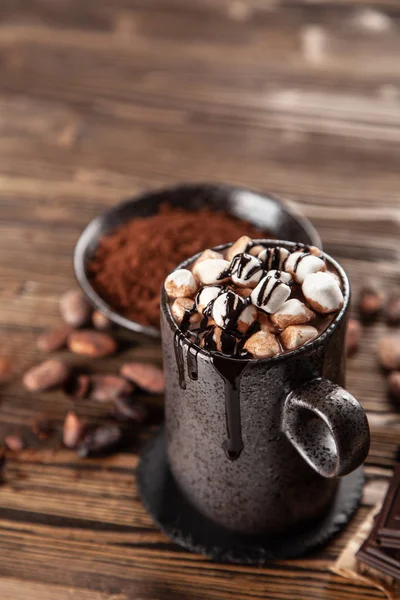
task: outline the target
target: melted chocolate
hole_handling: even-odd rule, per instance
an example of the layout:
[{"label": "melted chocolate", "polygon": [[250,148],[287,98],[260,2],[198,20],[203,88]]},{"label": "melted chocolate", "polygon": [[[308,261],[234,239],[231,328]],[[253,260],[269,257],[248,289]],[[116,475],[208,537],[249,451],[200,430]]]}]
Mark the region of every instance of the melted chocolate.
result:
[{"label": "melted chocolate", "polygon": [[198,349],[191,347],[188,348],[187,357],[187,369],[190,379],[195,380],[199,379],[198,378],[198,360],[197,362]]},{"label": "melted chocolate", "polygon": [[182,343],[184,338],[182,333],[178,329],[174,334],[174,338],[173,340],[174,344],[175,356],[178,369],[179,380],[179,384],[182,389],[186,389],[185,372],[185,365],[183,351],[183,345]]},{"label": "melted chocolate", "polygon": [[223,442],[222,446],[229,460],[234,460],[238,459],[244,447],[242,439],[241,428],[240,399],[240,381],[242,373],[246,365],[246,361],[235,361],[229,360],[220,355],[216,354],[211,359],[215,369],[223,379],[225,388],[225,409],[226,419],[227,439]]}]

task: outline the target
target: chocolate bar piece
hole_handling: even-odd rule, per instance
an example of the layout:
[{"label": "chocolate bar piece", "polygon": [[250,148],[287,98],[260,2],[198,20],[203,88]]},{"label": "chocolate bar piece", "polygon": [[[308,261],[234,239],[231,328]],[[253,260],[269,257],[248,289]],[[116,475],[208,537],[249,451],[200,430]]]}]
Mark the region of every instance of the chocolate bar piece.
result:
[{"label": "chocolate bar piece", "polygon": [[400,548],[400,465],[397,465],[394,472],[388,491],[386,495],[382,509],[377,521],[375,529],[377,533],[377,537],[381,545],[391,548]]},{"label": "chocolate bar piece", "polygon": [[379,542],[376,536],[376,531],[372,530],[366,541],[362,545],[356,555],[358,560],[371,567],[396,579],[400,579],[400,550],[396,549],[383,547]]}]

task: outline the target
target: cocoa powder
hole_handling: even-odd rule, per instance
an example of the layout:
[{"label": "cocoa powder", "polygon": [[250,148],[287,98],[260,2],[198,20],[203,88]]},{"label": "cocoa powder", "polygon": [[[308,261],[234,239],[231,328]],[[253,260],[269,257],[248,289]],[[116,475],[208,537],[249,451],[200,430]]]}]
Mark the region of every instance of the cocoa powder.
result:
[{"label": "cocoa powder", "polygon": [[93,285],[101,297],[118,312],[145,325],[159,326],[159,299],[161,286],[165,278],[180,262],[202,250],[236,239],[245,234],[253,238],[271,237],[269,233],[263,232],[246,222],[225,213],[204,208],[194,212],[164,204],[156,215],[135,219],[121,226],[111,234],[102,238],[89,265],[89,271]]}]

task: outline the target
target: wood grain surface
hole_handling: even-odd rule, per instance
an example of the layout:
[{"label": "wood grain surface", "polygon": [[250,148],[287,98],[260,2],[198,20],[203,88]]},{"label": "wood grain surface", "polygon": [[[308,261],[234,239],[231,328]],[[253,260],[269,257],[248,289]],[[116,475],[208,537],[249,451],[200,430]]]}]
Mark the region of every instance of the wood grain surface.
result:
[{"label": "wood grain surface", "polygon": [[[0,489],[0,600],[149,600],[302,599],[363,600],[384,597],[370,586],[357,586],[329,572],[329,568],[360,521],[385,490],[400,439],[400,415],[387,398],[385,377],[376,366],[375,341],[388,328],[382,323],[364,329],[361,352],[348,364],[348,386],[369,412],[373,440],[366,470],[368,479],[362,506],[349,527],[324,549],[297,560],[281,561],[262,569],[214,564],[174,545],[153,526],[139,500],[135,480],[138,450],[158,425],[148,426],[128,450],[102,460],[81,459],[59,445],[60,431],[45,442],[34,442],[29,423],[38,412],[48,414],[60,425],[72,402],[59,392],[28,395],[19,383],[22,370],[40,359],[34,340],[44,328],[59,324],[58,295],[75,284],[70,260],[74,243],[87,222],[105,208],[139,191],[182,181],[216,181],[236,183],[274,192],[298,203],[319,230],[327,250],[341,261],[349,273],[355,293],[370,274],[378,276],[387,294],[399,287],[400,171],[400,6],[397,0],[112,0],[1,0],[0,9],[0,299],[1,354],[14,356],[16,369],[13,381],[1,389],[0,434],[23,433],[30,447],[19,456],[9,456],[6,482]],[[93,372],[115,372],[124,359],[160,360],[159,344],[139,340],[115,357],[90,363]],[[81,417],[100,418],[102,410],[88,401],[76,407]],[[73,364],[89,363],[62,352]],[[146,399],[157,407],[157,398]]]}]

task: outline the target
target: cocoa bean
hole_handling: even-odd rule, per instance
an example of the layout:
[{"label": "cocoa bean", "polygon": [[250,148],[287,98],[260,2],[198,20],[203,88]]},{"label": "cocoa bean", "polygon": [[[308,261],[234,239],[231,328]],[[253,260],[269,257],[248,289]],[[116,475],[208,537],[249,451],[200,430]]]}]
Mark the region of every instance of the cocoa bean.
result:
[{"label": "cocoa bean", "polygon": [[165,380],[163,371],[158,367],[150,363],[134,362],[129,363],[125,363],[121,368],[120,372],[122,376],[134,382],[139,387],[145,391],[154,394],[162,394],[165,389]]},{"label": "cocoa bean", "polygon": [[400,295],[395,295],[390,297],[387,302],[384,309],[384,314],[386,322],[390,325],[400,325]]},{"label": "cocoa bean", "polygon": [[90,319],[92,312],[92,307],[81,290],[69,290],[62,295],[60,299],[60,310],[63,320],[69,325],[75,328],[85,325]]},{"label": "cocoa bean", "polygon": [[350,318],[348,322],[346,333],[346,355],[349,357],[354,355],[358,350],[361,337],[362,330],[360,322],[358,320]]},{"label": "cocoa bean", "polygon": [[68,348],[73,352],[77,354],[84,355],[95,358],[105,357],[114,354],[117,349],[116,341],[108,334],[101,332],[89,330],[81,330],[79,331],[73,331],[68,339]]},{"label": "cocoa bean", "polygon": [[34,419],[32,425],[32,431],[40,440],[44,440],[48,438],[54,431],[54,426],[50,419],[42,416]]},{"label": "cocoa bean", "polygon": [[147,419],[148,415],[148,411],[146,407],[142,404],[135,401],[130,398],[119,396],[114,401],[114,415],[116,419],[123,421],[132,421],[136,423],[141,424]]},{"label": "cocoa bean", "polygon": [[378,344],[378,358],[380,363],[382,367],[388,370],[400,370],[400,335],[393,335],[381,338]]},{"label": "cocoa bean", "polygon": [[121,377],[114,375],[95,375],[91,377],[91,390],[89,396],[90,399],[100,402],[107,402],[114,401],[119,396],[127,397],[132,395],[134,388],[132,384]]},{"label": "cocoa bean", "polygon": [[106,331],[111,329],[112,327],[112,321],[105,315],[100,311],[96,309],[93,313],[92,318],[92,322],[95,329],[102,331]]},{"label": "cocoa bean", "polygon": [[0,383],[3,384],[7,382],[11,379],[15,367],[13,359],[9,356],[0,356]]},{"label": "cocoa bean", "polygon": [[20,436],[16,435],[8,435],[7,437],[6,435],[4,442],[8,449],[14,452],[19,452],[23,450],[24,446],[23,440],[22,440]]},{"label": "cocoa bean", "polygon": [[93,455],[109,453],[116,449],[120,444],[123,438],[122,429],[113,423],[112,425],[107,425],[101,426],[88,430],[84,436],[83,439],[79,445],[77,450],[80,457],[85,457]]},{"label": "cocoa bean", "polygon": [[65,389],[65,393],[71,396],[75,400],[79,400],[87,398],[89,394],[91,387],[91,381],[90,376],[85,374],[81,374],[71,378],[67,383]]},{"label": "cocoa bean", "polygon": [[23,385],[30,391],[35,392],[44,391],[50,389],[64,386],[68,379],[70,374],[69,368],[63,361],[56,359],[50,359],[33,367],[26,372],[23,377]]},{"label": "cocoa bean", "polygon": [[36,345],[38,349],[44,352],[52,352],[60,349],[66,347],[67,341],[70,334],[73,330],[72,326],[66,325],[51,329],[50,329],[42,333],[37,339]]},{"label": "cocoa bean", "polygon": [[64,421],[63,434],[63,439],[64,445],[68,448],[75,448],[83,438],[86,427],[85,425],[77,416],[74,411],[69,411],[66,416]]},{"label": "cocoa bean", "polygon": [[395,400],[398,405],[400,406],[400,371],[393,371],[393,372],[389,374],[388,381],[389,393],[391,397]]},{"label": "cocoa bean", "polygon": [[373,285],[362,288],[360,293],[359,302],[359,313],[361,318],[365,321],[369,321],[374,319],[378,315],[382,308],[384,303],[384,298],[381,292]]}]

